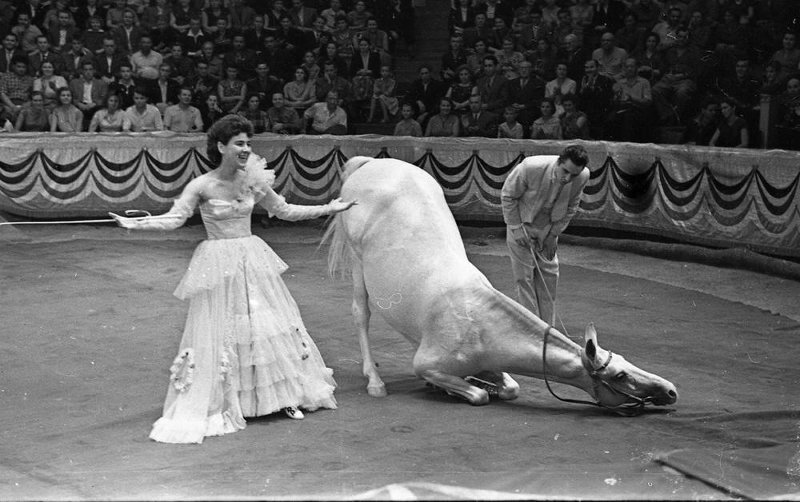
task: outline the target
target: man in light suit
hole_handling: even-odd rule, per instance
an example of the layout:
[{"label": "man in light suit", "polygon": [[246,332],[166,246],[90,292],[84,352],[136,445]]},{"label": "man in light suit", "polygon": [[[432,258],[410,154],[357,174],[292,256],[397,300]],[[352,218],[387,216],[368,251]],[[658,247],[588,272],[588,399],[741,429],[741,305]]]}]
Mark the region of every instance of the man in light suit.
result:
[{"label": "man in light suit", "polygon": [[90,60],[84,60],[82,63],[82,75],[70,81],[69,85],[73,98],[73,104],[83,112],[84,119],[83,130],[88,130],[88,126],[94,113],[104,105],[108,92],[108,85],[102,80],[95,77],[95,72],[94,63]]},{"label": "man in light suit", "polygon": [[528,157],[512,169],[505,181],[501,193],[501,201],[504,219],[507,226],[507,243],[511,255],[512,267],[519,303],[552,326],[555,322],[555,306],[559,269],[557,250],[558,237],[564,230],[577,212],[582,192],[590,176],[587,151],[581,146],[573,145],[565,148],[560,155],[545,155]]}]

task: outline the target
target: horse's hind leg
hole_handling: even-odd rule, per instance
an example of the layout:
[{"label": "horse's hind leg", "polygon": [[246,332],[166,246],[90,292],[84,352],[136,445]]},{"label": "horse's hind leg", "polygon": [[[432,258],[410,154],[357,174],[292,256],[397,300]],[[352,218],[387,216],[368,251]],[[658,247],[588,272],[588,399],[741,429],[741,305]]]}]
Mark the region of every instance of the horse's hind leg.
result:
[{"label": "horse's hind leg", "polygon": [[357,329],[362,357],[362,374],[368,378],[367,390],[369,395],[375,397],[385,397],[387,394],[385,386],[377,370],[377,365],[373,360],[370,350],[368,335],[370,312],[368,301],[368,294],[364,281],[362,268],[360,262],[353,264],[352,276],[354,288],[352,309],[355,325]]}]

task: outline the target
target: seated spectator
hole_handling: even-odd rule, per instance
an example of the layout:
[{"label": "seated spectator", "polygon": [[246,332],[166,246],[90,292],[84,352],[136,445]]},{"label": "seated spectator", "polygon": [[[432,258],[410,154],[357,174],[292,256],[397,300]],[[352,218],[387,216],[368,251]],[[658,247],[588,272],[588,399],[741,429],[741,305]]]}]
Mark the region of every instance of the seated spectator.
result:
[{"label": "seated spectator", "polygon": [[317,11],[316,9],[305,4],[304,0],[292,0],[292,7],[288,11],[294,25],[305,31],[311,31],[314,21],[317,17]]},{"label": "seated spectator", "polygon": [[332,32],[326,28],[324,18],[317,16],[313,22],[310,30],[306,34],[307,41],[304,50],[306,52],[311,52],[316,57],[321,51],[325,44],[331,41]]},{"label": "seated spectator", "polygon": [[523,31],[530,28],[533,24],[533,18],[532,13],[538,10],[541,16],[541,11],[537,5],[537,0],[526,0],[514,10],[511,25],[512,32],[517,36]]},{"label": "seated spectator", "polygon": [[274,29],[280,24],[280,19],[289,12],[287,10],[283,0],[273,0],[270,7],[267,9],[266,14],[268,20],[267,24]]},{"label": "seated spectator", "polygon": [[418,70],[419,77],[412,82],[406,97],[410,101],[414,103],[419,115],[415,119],[425,128],[428,120],[433,114],[438,113],[438,108],[439,100],[445,95],[446,90],[441,82],[433,77],[430,66],[426,65],[421,65]]},{"label": "seated spectator", "polygon": [[303,132],[303,125],[302,120],[295,109],[286,106],[284,97],[281,92],[276,92],[272,94],[272,107],[266,112],[272,129],[269,131],[278,134],[298,134]]},{"label": "seated spectator", "polygon": [[297,63],[301,54],[305,51],[307,43],[306,34],[300,29],[293,25],[291,17],[286,13],[280,20],[279,24],[275,29],[274,34],[279,46],[290,54],[292,63]]},{"label": "seated spectator", "polygon": [[480,95],[477,94],[470,97],[470,108],[468,113],[464,114],[461,118],[461,128],[463,136],[477,137],[496,138],[499,119],[498,115],[485,109]]},{"label": "seated spectator", "polygon": [[58,90],[58,104],[52,111],[50,117],[50,132],[80,132],[84,129],[82,128],[83,120],[83,113],[73,103],[73,94],[69,88],[64,87]]},{"label": "seated spectator", "polygon": [[[16,35],[12,33],[8,33],[3,37],[2,44],[3,48],[0,51],[0,74],[7,73],[13,71],[13,66],[12,59],[17,56],[27,59],[27,55],[22,50],[18,48],[18,41]],[[26,72],[27,70],[27,61],[26,63]]]},{"label": "seated spectator", "polygon": [[191,81],[194,76],[195,65],[195,61],[184,55],[184,46],[179,42],[174,42],[171,47],[170,54],[164,58],[164,64],[170,65],[172,78],[181,86]]},{"label": "seated spectator", "polygon": [[119,72],[115,81],[109,85],[109,93],[113,93],[120,97],[120,108],[125,110],[134,104],[134,93],[137,83],[132,76],[132,69],[130,63],[124,63],[120,65]]},{"label": "seated spectator", "polygon": [[490,54],[484,39],[477,39],[472,46],[472,51],[467,56],[467,65],[472,73],[473,79],[476,79],[483,75],[483,59]]},{"label": "seated spectator", "polygon": [[[105,22],[108,29],[111,30],[123,24],[125,12],[129,11],[133,14],[133,10],[128,9],[126,0],[114,0],[112,5],[106,9],[106,17]],[[138,25],[138,17],[133,21]],[[113,2],[104,2],[107,4]]]},{"label": "seated spectator", "polygon": [[239,71],[240,79],[247,80],[255,76],[254,70],[257,64],[257,56],[255,50],[247,47],[244,35],[240,34],[235,34],[232,38],[232,49],[223,55],[222,61],[225,67],[235,66]]},{"label": "seated spectator", "polygon": [[267,103],[272,101],[272,96],[276,93],[283,93],[283,84],[281,80],[270,74],[270,69],[267,63],[263,61],[259,61],[255,69],[256,76],[246,82],[247,88],[249,94],[257,94],[261,101],[263,109],[271,105]]},{"label": "seated spectator", "polygon": [[82,2],[77,2],[77,7],[74,12],[75,23],[79,30],[84,30],[88,31],[93,30],[92,23],[93,18],[99,22],[99,29],[104,30],[106,26],[105,23],[107,9],[105,5],[99,5],[106,3],[99,0],[86,0]]},{"label": "seated spectator", "polygon": [[623,75],[614,85],[614,100],[613,111],[610,117],[611,126],[606,137],[618,141],[647,142],[650,138],[650,123],[652,115],[652,95],[650,82],[637,74],[637,63],[635,59],[629,58],[625,61]]},{"label": "seated spectator", "polygon": [[248,119],[253,125],[255,135],[270,132],[271,128],[269,118],[266,112],[261,108],[261,104],[259,96],[255,94],[250,94],[246,101],[246,105],[243,109],[239,110],[238,115]]},{"label": "seated spectator", "polygon": [[708,98],[701,104],[699,113],[688,123],[684,131],[681,142],[685,144],[708,146],[710,141],[716,130],[720,115],[720,104],[716,99]]},{"label": "seated spectator", "polygon": [[591,26],[584,31],[584,44],[589,47],[596,47],[600,45],[599,41],[603,33],[608,32],[614,33],[623,26],[625,7],[624,3],[618,0],[598,0],[595,3]]},{"label": "seated spectator", "polygon": [[49,39],[43,35],[36,38],[37,49],[28,54],[29,66],[29,73],[35,76],[40,76],[40,66],[45,61],[51,61],[54,65],[56,74],[62,74],[64,70],[62,66],[64,60],[51,49]]},{"label": "seated spectator", "polygon": [[765,66],[763,74],[761,78],[759,90],[758,94],[765,95],[776,96],[782,91],[783,83],[779,77],[782,71],[780,63],[772,61]]},{"label": "seated spectator", "polygon": [[578,100],[576,96],[572,94],[562,95],[562,104],[564,112],[560,119],[563,139],[591,139],[589,120],[587,115],[578,109]]},{"label": "seated spectator", "polygon": [[[625,14],[623,27],[618,30],[614,35],[617,47],[625,50],[627,54],[631,55],[643,46],[645,35],[645,30],[639,24],[635,13],[629,11]],[[602,35],[601,37],[601,45],[602,43]]]},{"label": "seated spectator", "polygon": [[134,92],[134,105],[128,108],[125,113],[127,118],[128,129],[123,128],[124,131],[137,132],[147,132],[164,130],[162,116],[158,109],[154,106],[148,103],[149,90],[139,85]]},{"label": "seated spectator", "polygon": [[782,80],[788,78],[791,74],[796,73],[800,65],[800,48],[796,48],[797,33],[789,31],[782,36],[782,47],[772,55],[770,62],[776,62],[780,64],[781,71],[777,78]]},{"label": "seated spectator", "polygon": [[42,31],[35,25],[31,21],[30,14],[23,12],[19,12],[17,15],[17,24],[11,28],[11,32],[16,36],[19,43],[19,46],[25,54],[35,51],[37,49],[36,38],[43,35]]},{"label": "seated spectator", "polygon": [[348,65],[344,59],[339,56],[338,47],[335,42],[328,42],[323,49],[322,53],[318,59],[318,64],[322,70],[327,62],[335,65],[338,75],[347,75],[349,70]]},{"label": "seated spectator", "polygon": [[[197,61],[195,68],[195,77],[188,83],[193,92],[195,106],[199,106],[199,104],[204,103],[208,95],[217,91],[219,81],[209,74],[208,64],[204,61]],[[253,84],[253,90],[259,87]],[[248,81],[248,89],[251,86],[250,81]]]},{"label": "seated spectator", "polygon": [[543,4],[541,9],[542,13],[543,20],[546,24],[552,28],[558,24],[559,19],[559,15],[561,12],[561,8],[556,2],[556,0],[543,0]]},{"label": "seated spectator", "polygon": [[499,65],[496,57],[491,55],[485,57],[483,61],[484,74],[476,82],[478,93],[481,97],[483,109],[490,112],[499,118],[508,102],[508,80],[503,76],[498,74]]},{"label": "seated spectator", "polygon": [[657,1],[653,0],[639,0],[639,1],[630,6],[629,10],[634,13],[637,19],[637,24],[646,31],[650,31],[656,24],[660,22],[662,15],[661,7]]},{"label": "seated spectator", "polygon": [[239,78],[239,69],[235,66],[228,66],[225,71],[226,73],[226,78],[220,81],[218,85],[217,94],[219,98],[219,105],[222,110],[227,113],[236,114],[244,104],[247,93],[247,87],[245,82]]},{"label": "seated spectator", "polygon": [[165,130],[183,133],[188,133],[203,132],[204,127],[200,110],[192,105],[193,97],[192,89],[189,87],[181,87],[178,94],[178,103],[167,107],[163,114],[163,123]]},{"label": "seated spectator", "polygon": [[[31,99],[29,104],[21,109],[16,119],[15,127],[16,131],[25,132],[46,132],[50,131],[50,111],[44,107],[44,99],[42,93],[38,91],[31,92]],[[6,118],[10,116],[4,107],[3,114]]]},{"label": "seated spectator", "polygon": [[223,54],[228,52],[232,47],[232,38],[235,33],[234,30],[230,29],[228,23],[223,19],[216,19],[217,27],[208,41],[214,42],[213,43],[219,53]]},{"label": "seated spectator", "polygon": [[152,38],[148,35],[143,35],[139,41],[139,50],[132,54],[130,58],[135,78],[145,81],[155,81],[159,76],[159,69],[163,61],[163,56],[152,49]]},{"label": "seated spectator", "polygon": [[709,142],[710,146],[726,147],[745,148],[749,148],[749,133],[745,119],[738,115],[735,100],[724,96],[720,101],[720,107],[722,118],[717,124],[717,128]]},{"label": "seated spectator", "polygon": [[0,76],[0,98],[9,116],[15,117],[25,104],[29,102],[30,96],[33,86],[33,82],[34,78],[28,74],[28,61],[26,56],[14,56],[11,61],[11,68],[12,70]]},{"label": "seated spectator", "polygon": [[702,10],[696,9],[691,14],[688,26],[689,34],[689,44],[693,46],[703,53],[714,50],[713,29],[711,23],[707,21]]},{"label": "seated spectator", "polygon": [[468,28],[474,24],[475,11],[470,0],[456,0],[455,5],[452,5],[448,17],[448,29],[451,36],[451,41],[453,36],[459,37],[463,34],[464,30]]},{"label": "seated spectator", "polygon": [[477,88],[473,81],[472,74],[468,66],[462,65],[457,70],[457,80],[451,83],[444,96],[449,98],[453,104],[453,112],[461,116],[469,110],[469,97],[477,93]]},{"label": "seated spectator", "polygon": [[230,14],[226,8],[222,4],[222,0],[208,0],[207,6],[202,10],[201,17],[202,30],[210,37],[215,37],[217,33],[217,21],[221,19],[224,21],[226,27],[230,25]]},{"label": "seated spectator", "polygon": [[423,136],[422,128],[419,123],[414,118],[414,106],[410,103],[403,103],[400,109],[400,114],[401,118],[395,126],[393,133],[394,136],[406,136],[419,137]]},{"label": "seated spectator", "polygon": [[547,39],[542,39],[537,42],[536,50],[527,58],[532,62],[535,74],[546,81],[552,80],[555,76],[555,69],[557,61],[557,54]]},{"label": "seated spectator", "polygon": [[350,27],[346,18],[338,18],[336,22],[336,28],[331,35],[332,36],[331,41],[335,43],[337,47],[338,55],[345,63],[349,67],[351,59],[355,51],[355,47],[353,44],[355,33]]},{"label": "seated spectator", "polygon": [[578,97],[582,105],[583,110],[589,118],[592,139],[600,139],[604,137],[604,124],[608,115],[612,108],[614,93],[613,88],[614,82],[607,77],[598,74],[597,70],[598,66],[595,60],[587,60],[584,66],[584,75],[581,80],[578,89]]},{"label": "seated spectator", "polygon": [[159,78],[154,82],[144,84],[150,86],[150,92],[149,103],[152,103],[159,111],[163,118],[165,110],[170,106],[175,105],[178,101],[178,96],[181,86],[176,80],[172,78],[173,70],[169,64],[165,63],[159,67]]},{"label": "seated spectator", "polygon": [[311,123],[306,130],[310,134],[320,134],[343,135],[347,134],[347,115],[343,108],[339,106],[340,98],[336,91],[329,91],[324,102],[318,102],[306,109],[303,116],[306,121]]},{"label": "seated spectator", "polygon": [[517,122],[518,111],[512,106],[507,106],[504,112],[504,122],[499,125],[498,130],[498,138],[519,139],[524,139],[524,129],[521,123]]},{"label": "seated spectator", "polygon": [[665,72],[661,79],[652,87],[653,95],[661,123],[667,124],[686,120],[690,103],[697,91],[697,85],[695,79],[696,73],[700,65],[700,59],[696,49],[688,45],[688,32],[684,26],[677,30],[677,39],[676,44],[668,49],[665,56]]},{"label": "seated spectator", "polygon": [[75,23],[69,10],[59,10],[55,15],[55,23],[51,25],[49,29],[46,30],[50,46],[54,52],[59,53],[68,49],[71,45],[74,38],[80,35],[80,31],[76,28]]},{"label": "seated spectator", "polygon": [[716,25],[713,38],[715,42],[715,47],[714,52],[722,67],[731,67],[736,58],[747,57],[749,49],[748,45],[749,35],[747,27],[740,24],[738,20],[731,10],[726,10],[723,14],[721,22]]},{"label": "seated spectator", "polygon": [[502,49],[495,54],[500,65],[510,65],[513,69],[514,73],[516,74],[514,78],[518,77],[518,69],[520,64],[524,61],[526,61],[525,57],[522,53],[515,50],[515,44],[513,38],[505,38],[502,42]]},{"label": "seated spectator", "polygon": [[219,106],[219,97],[213,92],[206,96],[205,101],[199,106],[203,123],[204,132],[209,130],[210,126],[226,114]]},{"label": "seated spectator", "polygon": [[[383,30],[379,28],[377,19],[371,18],[367,20],[367,29],[361,34],[360,39],[366,39],[369,44],[370,50],[378,55],[381,65],[392,65],[392,58],[389,49],[389,38],[387,33]],[[358,44],[354,40],[354,46],[358,47]]]},{"label": "seated spectator", "polygon": [[489,50],[495,53],[501,50],[503,41],[511,36],[511,31],[503,17],[495,17],[492,23],[492,30],[488,38],[486,39]]},{"label": "seated spectator", "polygon": [[[164,16],[159,19],[166,19],[170,30],[180,35],[184,34],[188,31],[191,18],[201,18],[202,12],[194,7],[191,0],[177,0],[173,5],[169,13],[169,19]],[[233,12],[238,2],[238,8],[241,9],[241,0],[231,0],[231,24],[234,29],[245,28],[236,24],[233,18]]]},{"label": "seated spectator", "polygon": [[558,13],[558,21],[553,28],[551,38],[553,44],[557,51],[562,50],[566,48],[566,38],[571,35],[579,36],[582,38],[583,31],[581,27],[576,27],[576,25],[573,21],[569,9],[561,9]]},{"label": "seated spectator", "polygon": [[221,57],[216,53],[216,44],[212,41],[208,40],[201,45],[201,54],[196,59],[197,62],[205,62],[208,66],[208,72],[210,76],[218,80],[222,79],[223,73],[223,62]]},{"label": "seated spectator", "polygon": [[309,81],[313,82],[319,77],[321,72],[321,68],[317,61],[317,57],[313,51],[306,51],[303,56],[303,61],[301,65],[307,72],[309,77]]},{"label": "seated spectator", "polygon": [[317,101],[315,84],[309,80],[307,70],[302,67],[297,67],[294,73],[295,77],[294,80],[286,83],[283,88],[283,92],[286,106],[295,109],[300,116],[306,109]]},{"label": "seated spectator", "polygon": [[544,97],[552,99],[556,107],[556,116],[560,117],[564,112],[561,100],[564,95],[573,95],[577,94],[577,82],[567,76],[567,67],[566,63],[561,62],[556,65],[556,78],[546,83],[544,89]]},{"label": "seated spectator", "polygon": [[522,123],[526,134],[530,129],[530,127],[539,114],[541,100],[545,96],[546,90],[546,85],[544,81],[533,73],[532,64],[528,61],[523,61],[519,66],[519,77],[509,82],[508,86],[509,90],[508,102],[518,113],[517,119]]},{"label": "seated spectator", "polygon": [[493,38],[494,34],[492,25],[487,22],[487,19],[485,13],[476,13],[473,20],[473,24],[471,27],[464,29],[462,36],[464,47],[473,47],[478,40],[483,40],[488,51],[488,41]]},{"label": "seated spectator", "polygon": [[517,38],[517,48],[526,58],[530,58],[537,48],[539,40],[551,38],[552,34],[551,28],[543,22],[541,9],[535,8],[529,13],[530,23],[521,28],[519,32],[515,34]]},{"label": "seated spectator", "polygon": [[443,82],[448,86],[457,80],[457,72],[459,68],[467,63],[467,55],[462,46],[462,38],[456,35],[450,36],[450,43],[448,51],[443,54],[441,58],[441,77]]},{"label": "seated spectator", "polygon": [[399,103],[398,99],[395,95],[396,83],[389,66],[382,66],[381,69],[380,77],[375,80],[373,87],[368,122],[373,122],[376,110],[379,104],[382,114],[382,118],[381,122],[385,123],[397,114],[399,107]]},{"label": "seated spectator", "polygon": [[[677,32],[679,27],[681,27],[681,22],[682,12],[680,8],[669,8],[666,18],[662,21],[658,23],[652,28],[652,32],[658,36],[659,40],[658,51],[665,51],[677,43]],[[688,36],[688,29],[687,31],[687,38]]]},{"label": "seated spectator", "polygon": [[370,49],[369,42],[362,38],[358,43],[358,50],[353,56],[351,60],[349,76],[352,78],[356,76],[360,70],[365,70],[369,71],[371,76],[377,76],[380,72],[381,60],[378,54]]},{"label": "seated spectator", "polygon": [[374,91],[374,84],[375,80],[372,76],[372,71],[365,69],[360,69],[357,73],[351,80],[351,94],[348,105],[348,115],[352,121],[365,119],[362,116],[371,105],[372,98]]},{"label": "seated spectator", "polygon": [[776,142],[778,147],[793,150],[800,150],[800,96],[786,103],[784,107],[785,111],[784,115],[778,119],[775,129],[777,140]]},{"label": "seated spectator", "polygon": [[326,101],[328,92],[335,91],[339,100],[339,105],[345,108],[349,108],[348,104],[352,95],[352,86],[349,80],[339,76],[336,65],[330,62],[325,62],[323,69],[323,74],[315,83],[316,101],[321,102]]},{"label": "seated spectator", "polygon": [[320,16],[325,20],[325,25],[328,31],[333,31],[336,27],[337,18],[344,18],[346,22],[347,12],[343,9],[341,0],[331,0],[328,7],[320,12]]},{"label": "seated spectator", "polygon": [[88,128],[88,132],[120,132],[127,129],[130,130],[130,125],[126,123],[128,119],[124,110],[120,108],[120,98],[115,94],[109,94],[106,98],[105,107],[100,109],[95,112],[91,120]]},{"label": "seated spectator", "polygon": [[93,115],[102,105],[105,101],[108,94],[108,85],[102,80],[95,76],[94,63],[90,60],[84,60],[82,63],[82,73],[81,77],[71,80],[69,85],[73,98],[73,104],[80,110],[83,115],[82,131],[87,129]]},{"label": "seated spectator", "polygon": [[64,87],[68,87],[68,83],[64,77],[54,74],[54,67],[53,63],[49,61],[44,61],[40,67],[41,76],[33,81],[32,91],[36,92],[40,92],[43,97],[45,109],[51,110],[58,104],[57,95],[57,89]]},{"label": "seated spectator", "polygon": [[602,33],[601,40],[601,47],[593,51],[592,55],[592,59],[598,62],[598,73],[617,81],[622,76],[624,63],[628,56],[627,51],[617,46],[614,35],[610,32]]},{"label": "seated spectator", "polygon": [[660,80],[663,73],[664,61],[662,52],[657,49],[661,41],[656,33],[650,33],[645,38],[644,45],[639,51],[635,51],[633,56],[637,61],[639,65],[638,73],[649,81],[652,85]]},{"label": "seated spectator", "polygon": [[427,137],[459,137],[459,120],[458,116],[452,113],[452,103],[447,97],[441,97],[438,108],[439,112],[431,117],[428,121],[424,135]]},{"label": "seated spectator", "polygon": [[[185,55],[189,58],[195,58],[201,54],[202,44],[208,39],[208,35],[203,31],[200,19],[196,18],[192,18],[190,21],[189,29],[179,40],[184,50]],[[252,47],[259,47],[263,44],[254,41]]]},{"label": "seated spectator", "polygon": [[357,0],[353,5],[353,9],[347,15],[347,22],[354,34],[367,30],[367,21],[374,16],[367,9],[365,0]]},{"label": "seated spectator", "polygon": [[558,62],[563,62],[567,67],[567,76],[577,82],[583,74],[583,67],[585,62],[588,58],[586,50],[579,45],[579,38],[573,34],[565,37],[565,46],[563,50],[559,51],[558,56]]},{"label": "seated spectator", "polygon": [[150,5],[145,6],[140,17],[140,25],[144,30],[149,30],[155,27],[159,18],[170,19],[172,6],[168,0],[154,0],[154,2],[148,2]]},{"label": "seated spectator", "polygon": [[[117,48],[126,55],[130,55],[136,52],[141,46],[141,38],[146,35],[149,36],[149,30],[146,31],[142,28],[136,25],[136,14],[131,10],[127,8],[121,18],[121,24],[108,27],[108,35],[115,39]],[[150,39],[150,48],[152,48],[152,39]]]},{"label": "seated spectator", "polygon": [[297,66],[292,54],[288,51],[280,47],[275,36],[269,33],[265,40],[265,47],[262,55],[261,60],[266,62],[275,76],[285,82],[293,79],[293,71]]},{"label": "seated spectator", "polygon": [[[102,42],[102,49],[100,53],[96,54],[93,58],[95,65],[96,75],[109,85],[114,82],[119,72],[121,65],[125,64],[130,66],[128,57],[117,51],[116,44],[113,38],[104,38]],[[78,54],[74,54],[73,58],[78,56]],[[76,48],[73,45],[73,50]]]},{"label": "seated spectator", "polygon": [[555,105],[553,100],[549,98],[544,98],[540,106],[541,116],[533,122],[531,129],[531,139],[562,139],[563,137],[561,122],[559,118],[555,116]]},{"label": "seated spectator", "polygon": [[71,49],[60,54],[58,64],[54,64],[54,69],[55,73],[61,75],[68,81],[70,81],[75,78],[79,78],[82,74],[82,65],[84,61],[88,61],[93,62],[97,59],[104,59],[103,56],[93,54],[88,48],[84,47],[82,38],[79,37],[74,40]]}]

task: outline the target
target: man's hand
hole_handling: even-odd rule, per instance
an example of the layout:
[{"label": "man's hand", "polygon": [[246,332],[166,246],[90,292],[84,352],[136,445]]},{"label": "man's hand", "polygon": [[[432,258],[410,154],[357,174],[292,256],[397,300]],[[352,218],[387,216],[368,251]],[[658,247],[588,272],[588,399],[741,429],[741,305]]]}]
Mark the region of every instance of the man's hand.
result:
[{"label": "man's hand", "polygon": [[532,243],[525,231],[524,227],[521,226],[517,228],[513,228],[509,227],[509,231],[514,242],[521,246],[530,247]]},{"label": "man's hand", "polygon": [[544,257],[548,260],[553,260],[555,256],[557,248],[557,236],[550,234],[544,239],[541,252]]}]

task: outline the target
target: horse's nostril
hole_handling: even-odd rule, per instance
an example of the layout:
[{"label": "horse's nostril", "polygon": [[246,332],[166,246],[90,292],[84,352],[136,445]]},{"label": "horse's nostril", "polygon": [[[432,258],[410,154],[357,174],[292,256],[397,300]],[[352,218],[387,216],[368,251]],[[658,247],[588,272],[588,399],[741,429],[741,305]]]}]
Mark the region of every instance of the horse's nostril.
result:
[{"label": "horse's nostril", "polygon": [[669,396],[674,398],[677,397],[677,393],[673,390],[670,390],[668,393]]}]

